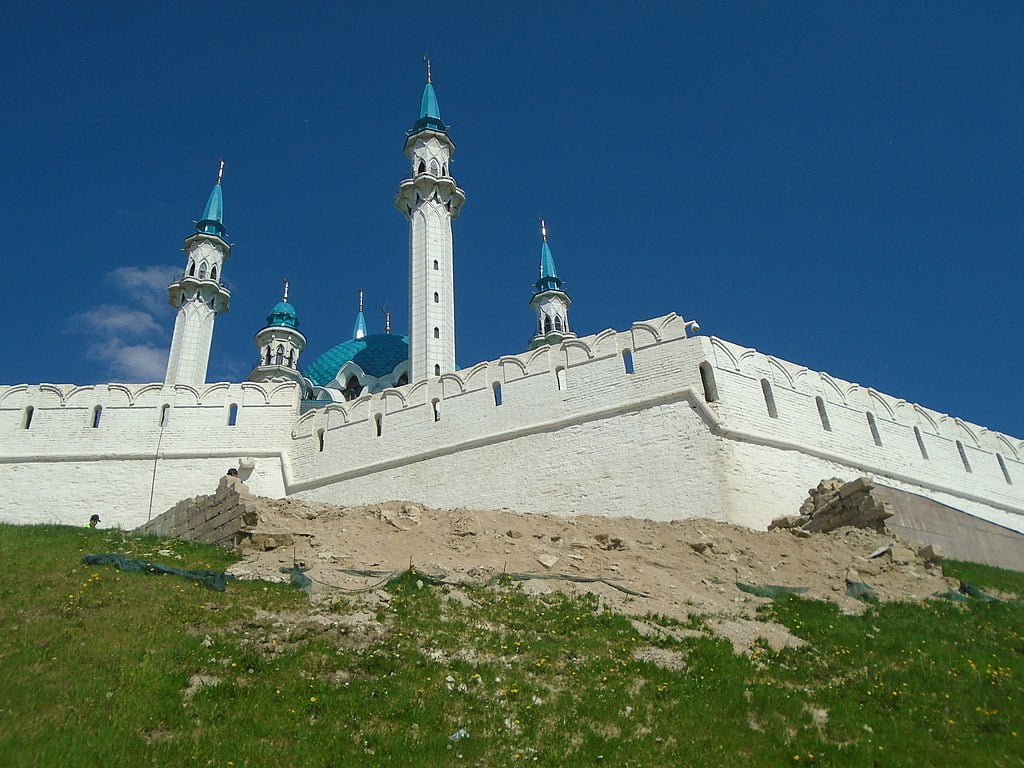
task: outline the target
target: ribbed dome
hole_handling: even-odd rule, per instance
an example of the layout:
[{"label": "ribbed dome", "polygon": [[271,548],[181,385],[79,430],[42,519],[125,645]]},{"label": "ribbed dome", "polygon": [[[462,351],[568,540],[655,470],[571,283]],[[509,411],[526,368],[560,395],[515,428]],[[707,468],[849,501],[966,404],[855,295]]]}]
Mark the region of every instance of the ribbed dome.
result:
[{"label": "ribbed dome", "polygon": [[408,337],[394,334],[375,334],[341,343],[319,356],[306,370],[305,374],[316,386],[326,386],[335,378],[339,370],[349,361],[353,361],[367,374],[376,378],[380,378],[392,373],[397,366],[409,358]]}]

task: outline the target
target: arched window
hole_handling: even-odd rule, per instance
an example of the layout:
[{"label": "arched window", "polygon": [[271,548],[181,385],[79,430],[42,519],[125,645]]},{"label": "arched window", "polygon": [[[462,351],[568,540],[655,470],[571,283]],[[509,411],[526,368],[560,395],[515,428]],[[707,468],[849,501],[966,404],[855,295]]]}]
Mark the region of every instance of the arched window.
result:
[{"label": "arched window", "polygon": [[703,388],[705,401],[709,403],[718,401],[717,387],[713,370],[711,366],[707,361],[703,361],[699,366],[699,371]]},{"label": "arched window", "polygon": [[956,444],[962,463],[966,472],[970,473],[972,470],[968,458],[966,454],[965,449],[961,441],[957,439]]},{"label": "arched window", "polygon": [[634,373],[634,367],[632,351],[627,349],[622,352],[622,358],[625,372],[628,376]]},{"label": "arched window", "polygon": [[208,265],[205,260],[200,263],[199,272],[199,279],[206,279],[207,274],[208,270]]},{"label": "arched window", "polygon": [[99,428],[102,412],[102,406],[96,405],[92,411],[92,415],[91,428]]},{"label": "arched window", "polygon": [[766,379],[761,379],[761,386],[768,414],[770,418],[778,418],[778,413],[770,382]]},{"label": "arched window", "polygon": [[289,351],[288,358],[288,366],[294,369],[295,365],[295,361],[294,359],[295,353],[294,349]]},{"label": "arched window", "polygon": [[190,259],[188,273],[189,276],[195,276],[196,266],[195,261]]},{"label": "arched window", "polygon": [[282,365],[284,360],[284,350],[283,345],[279,344],[276,351],[275,358],[275,365]]},{"label": "arched window", "polygon": [[436,340],[440,338],[440,332],[438,327],[434,327],[433,332],[433,336]]},{"label": "arched window", "polygon": [[434,303],[439,303],[439,294],[438,292],[434,292],[433,297]]},{"label": "arched window", "polygon": [[444,164],[442,166],[442,173],[445,177],[446,176],[448,175],[448,171],[447,166],[448,165]]},{"label": "arched window", "polygon": [[832,431],[824,400],[821,396],[816,396],[815,399],[819,416],[823,430],[828,432]]},{"label": "arched window", "polygon": [[441,372],[439,364],[435,364],[434,367],[434,375],[436,376],[440,376]]},{"label": "arched window", "polygon": [[382,414],[378,413],[374,415],[375,431],[377,437],[382,436]]},{"label": "arched window", "polygon": [[34,413],[34,406],[27,406],[24,411],[23,421],[22,425],[23,429],[30,429]]},{"label": "arched window", "polygon": [[874,416],[871,412],[866,412],[866,417],[873,440],[876,446],[882,446],[882,441]]},{"label": "arched window", "polygon": [[417,173],[424,173],[426,170],[426,166],[424,161],[420,159],[420,161],[417,168]]},{"label": "arched window", "polygon": [[229,407],[227,424],[232,427],[236,426],[237,422],[238,410],[238,405],[233,403]]},{"label": "arched window", "polygon": [[500,382],[495,382],[492,386],[493,390],[494,401],[496,406],[502,406],[502,390]]},{"label": "arched window", "polygon": [[265,360],[265,365],[271,365],[272,352],[271,347],[269,344],[266,349]]},{"label": "arched window", "polygon": [[557,332],[562,330],[562,323],[561,318],[558,314],[554,318],[554,328]]},{"label": "arched window", "polygon": [[435,176],[438,175],[439,168],[438,164],[436,160],[432,159],[430,166],[430,173]]},{"label": "arched window", "polygon": [[160,415],[159,425],[161,428],[166,427],[169,419],[170,404],[163,404],[161,408]]},{"label": "arched window", "polygon": [[323,453],[325,442],[324,433],[324,429],[321,428],[317,430],[316,434],[318,445],[318,451]]},{"label": "arched window", "polygon": [[217,278],[217,266],[213,265],[211,269],[211,273],[210,275],[211,279],[216,280]]},{"label": "arched window", "polygon": [[550,316],[545,315],[543,322],[543,330],[546,335],[552,331],[552,321]]},{"label": "arched window", "polygon": [[440,421],[439,399],[435,398],[431,400],[433,416],[433,420],[436,422]]},{"label": "arched window", "polygon": [[434,260],[433,263],[433,267],[434,271],[439,270],[439,264],[438,260]]},{"label": "arched window", "polygon": [[560,390],[564,390],[566,387],[566,371],[564,367],[557,367],[555,370],[557,388]]},{"label": "arched window", "polygon": [[997,453],[996,455],[998,463],[1007,484],[1011,485],[1013,484],[1010,476],[1008,470],[1007,466],[1003,457],[1001,454]]},{"label": "arched window", "polygon": [[343,391],[343,395],[346,400],[354,400],[359,396],[362,390],[362,386],[356,376],[352,374],[349,378]]},{"label": "arched window", "polygon": [[928,460],[929,456],[924,443],[922,434],[919,428],[915,425],[914,430],[915,437],[921,454],[923,459]]}]

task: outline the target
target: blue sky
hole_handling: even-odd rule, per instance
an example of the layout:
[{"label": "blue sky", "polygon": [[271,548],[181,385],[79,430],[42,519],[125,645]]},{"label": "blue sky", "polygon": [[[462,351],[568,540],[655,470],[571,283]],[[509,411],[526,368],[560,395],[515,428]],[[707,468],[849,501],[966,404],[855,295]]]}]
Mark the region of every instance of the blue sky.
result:
[{"label": "blue sky", "polygon": [[423,90],[423,53],[431,53],[441,110],[458,148],[452,170],[469,199],[455,226],[458,362],[463,366],[524,349],[534,325],[527,305],[539,255],[538,216],[547,218],[553,255],[574,299],[573,326],[583,335],[673,311],[700,321],[703,331],[1015,435],[1024,437],[1021,270],[1024,235],[1024,5],[1017,3],[858,3],[490,4],[227,4],[8,5],[0,34],[3,106],[0,112],[0,221],[3,225],[8,328],[0,382],[160,380],[174,317],[163,293],[167,278],[183,267],[182,242],[201,212],[222,156],[225,160],[225,221],[235,248],[224,274],[233,294],[231,311],[217,320],[209,378],[244,379],[256,359],[252,340],[288,276],[308,346],[305,362],[350,336],[359,288],[366,290],[370,331],[383,328],[380,305],[388,303],[396,330],[407,327],[407,226],[392,201],[408,166],[400,151]]}]

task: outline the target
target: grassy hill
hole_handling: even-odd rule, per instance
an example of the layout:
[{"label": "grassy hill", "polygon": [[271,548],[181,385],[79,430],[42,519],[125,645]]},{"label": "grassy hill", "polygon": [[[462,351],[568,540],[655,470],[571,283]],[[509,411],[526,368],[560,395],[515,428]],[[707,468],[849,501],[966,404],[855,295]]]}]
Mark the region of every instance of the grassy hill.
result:
[{"label": "grassy hill", "polygon": [[[808,644],[776,652],[761,644],[747,657],[694,621],[688,626],[651,616],[646,629],[602,608],[593,597],[527,596],[510,583],[462,589],[431,585],[413,571],[369,595],[341,595],[313,609],[303,592],[261,582],[232,582],[222,594],[185,579],[82,565],[83,553],[119,552],[185,568],[224,569],[236,557],[225,550],[167,540],[128,538],[117,532],[49,526],[0,526],[0,765],[5,766],[530,766],[938,766],[1024,766],[1024,606],[1020,601],[907,604],[885,604],[848,617],[830,604],[787,598],[762,609]],[[1024,594],[1024,575],[952,562],[945,569],[986,589]]]}]

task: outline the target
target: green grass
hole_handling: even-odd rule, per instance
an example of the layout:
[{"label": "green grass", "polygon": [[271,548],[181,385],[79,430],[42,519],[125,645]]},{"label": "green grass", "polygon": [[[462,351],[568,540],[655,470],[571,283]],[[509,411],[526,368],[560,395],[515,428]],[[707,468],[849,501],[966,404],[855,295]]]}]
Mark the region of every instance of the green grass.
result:
[{"label": "green grass", "polygon": [[[894,604],[873,607],[861,616],[842,616],[832,605],[794,598],[773,603],[763,612],[809,642],[806,646],[777,653],[758,646],[752,657],[736,656],[727,642],[712,635],[656,640],[641,638],[627,619],[601,609],[593,598],[529,597],[507,583],[465,590],[469,600],[449,600],[446,587],[419,585],[413,572],[389,586],[390,601],[374,608],[384,630],[370,641],[357,630],[276,624],[273,614],[306,615],[306,596],[288,587],[234,581],[223,594],[175,577],[128,573],[79,563],[84,552],[117,551],[186,568],[224,569],[233,554],[211,547],[72,528],[0,526],[0,764],[7,766],[444,766],[778,766],[1024,766],[1024,613],[1021,602]],[[985,589],[1023,592],[1021,575],[956,562],[949,570]],[[636,649],[654,644],[684,655],[687,667],[672,672],[634,658]],[[197,673],[218,679],[184,700],[183,693]],[[345,613],[355,602],[339,597],[336,611]],[[827,720],[815,722],[811,710],[827,710]],[[449,738],[463,728],[468,738]]]}]

